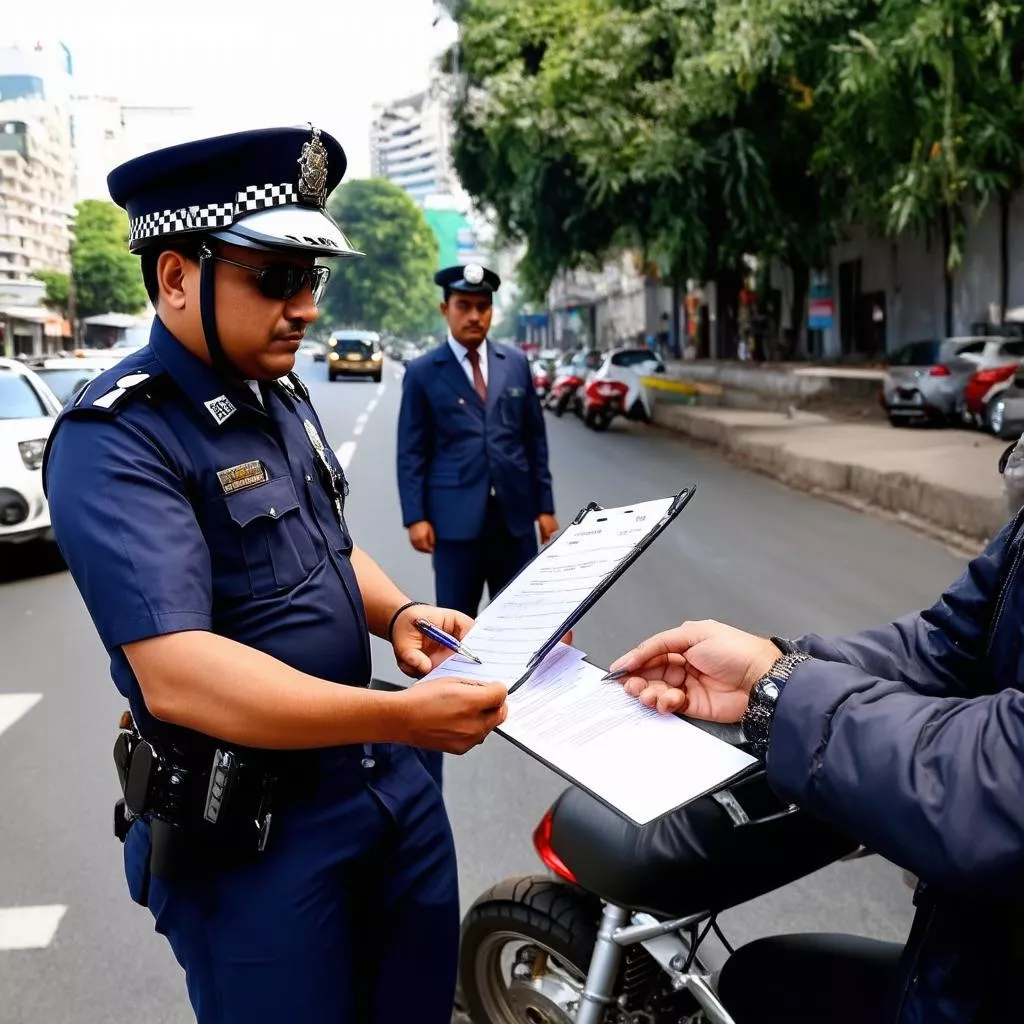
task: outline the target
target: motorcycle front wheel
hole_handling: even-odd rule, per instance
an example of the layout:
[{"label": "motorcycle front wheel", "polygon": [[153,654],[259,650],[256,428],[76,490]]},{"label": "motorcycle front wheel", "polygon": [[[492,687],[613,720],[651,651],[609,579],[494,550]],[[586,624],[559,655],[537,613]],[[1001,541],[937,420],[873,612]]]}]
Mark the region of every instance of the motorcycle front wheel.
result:
[{"label": "motorcycle front wheel", "polygon": [[525,876],[505,880],[484,893],[467,912],[462,925],[459,972],[464,1004],[474,1024],[572,1024],[597,938],[601,909],[599,901],[578,889],[545,876]]}]

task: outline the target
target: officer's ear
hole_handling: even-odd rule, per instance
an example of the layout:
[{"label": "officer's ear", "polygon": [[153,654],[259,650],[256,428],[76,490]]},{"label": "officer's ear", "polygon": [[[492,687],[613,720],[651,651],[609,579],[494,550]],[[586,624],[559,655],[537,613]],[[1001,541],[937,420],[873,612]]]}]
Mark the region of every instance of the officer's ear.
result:
[{"label": "officer's ear", "polygon": [[441,301],[439,308],[442,316],[447,320],[448,316],[448,305],[447,301]]},{"label": "officer's ear", "polygon": [[172,250],[164,250],[157,259],[156,275],[161,298],[172,308],[178,310],[184,309],[187,303],[188,283],[195,269],[194,264],[183,255]]}]

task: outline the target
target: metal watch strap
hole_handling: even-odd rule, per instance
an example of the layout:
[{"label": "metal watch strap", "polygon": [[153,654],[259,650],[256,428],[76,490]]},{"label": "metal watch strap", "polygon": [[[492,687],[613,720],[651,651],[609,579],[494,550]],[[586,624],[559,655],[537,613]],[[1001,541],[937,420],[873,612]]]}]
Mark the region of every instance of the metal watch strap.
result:
[{"label": "metal watch strap", "polygon": [[777,701],[783,687],[796,667],[804,662],[811,660],[810,655],[802,652],[786,653],[776,661],[769,670],[752,688],[748,701],[748,707],[742,718],[743,734],[756,756],[763,758],[767,754],[772,719]]},{"label": "metal watch strap", "polygon": [[793,641],[782,637],[773,636],[769,638],[771,643],[784,655],[797,654],[802,652]]}]

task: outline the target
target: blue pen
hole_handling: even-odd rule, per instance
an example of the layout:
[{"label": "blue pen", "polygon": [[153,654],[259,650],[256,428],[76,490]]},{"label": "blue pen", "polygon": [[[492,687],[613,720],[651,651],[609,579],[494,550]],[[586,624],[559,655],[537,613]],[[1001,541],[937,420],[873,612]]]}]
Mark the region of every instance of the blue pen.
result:
[{"label": "blue pen", "polygon": [[479,665],[483,662],[457,639],[438,627],[424,619],[418,619],[415,623],[416,628],[427,637],[465,658],[473,661]]}]

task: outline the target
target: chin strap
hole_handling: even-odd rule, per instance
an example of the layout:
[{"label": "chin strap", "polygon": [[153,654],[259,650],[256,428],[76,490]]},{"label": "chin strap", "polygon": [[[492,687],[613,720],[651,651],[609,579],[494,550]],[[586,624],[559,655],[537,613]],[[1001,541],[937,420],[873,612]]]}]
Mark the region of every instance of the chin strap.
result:
[{"label": "chin strap", "polygon": [[206,343],[213,367],[221,375],[232,378],[240,378],[242,375],[226,356],[217,331],[215,310],[214,277],[215,268],[212,251],[205,242],[199,249],[200,273],[200,305],[201,319]]}]

